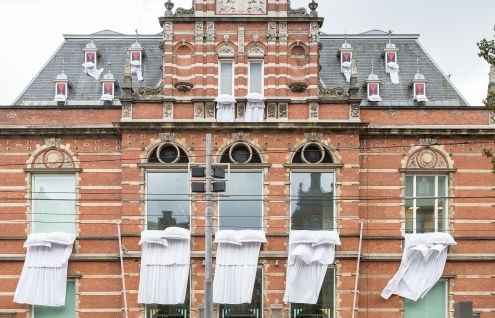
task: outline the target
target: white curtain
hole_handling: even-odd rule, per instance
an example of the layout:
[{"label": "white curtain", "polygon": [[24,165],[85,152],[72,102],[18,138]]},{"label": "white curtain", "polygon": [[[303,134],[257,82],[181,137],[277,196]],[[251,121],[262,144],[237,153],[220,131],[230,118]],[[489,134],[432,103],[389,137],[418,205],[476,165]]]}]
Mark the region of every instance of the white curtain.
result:
[{"label": "white curtain", "polygon": [[172,305],[184,303],[186,294],[189,274],[190,260],[190,231],[185,229],[172,227],[174,228],[168,228],[163,231],[144,231],[141,236],[140,245],[142,245],[142,251],[140,277],[138,296],[138,303]]},{"label": "white curtain", "polygon": [[451,234],[438,233],[416,234],[405,234],[404,250],[402,260],[398,271],[383,290],[381,296],[387,300],[393,294],[416,301],[420,298],[423,298],[441,277],[444,269],[447,256],[447,249],[448,245],[456,245]]},{"label": "white curtain", "polygon": [[251,93],[246,96],[247,102],[246,106],[245,119],[246,122],[263,122],[264,118],[264,111],[265,107],[264,98],[261,94],[257,93]]},{"label": "white curtain", "polygon": [[104,69],[105,68],[102,68],[98,70],[93,62],[86,62],[81,65],[86,69],[84,69],[84,73],[86,73],[95,79],[97,79],[98,80],[100,76]]},{"label": "white curtain", "polygon": [[216,103],[217,101],[217,122],[234,122],[235,120],[235,105],[236,101],[233,96],[226,94],[220,94],[215,100]]},{"label": "white curtain", "polygon": [[132,61],[131,62],[131,73],[132,73],[137,75],[138,81],[143,81],[142,68],[142,64],[140,61],[134,60]]},{"label": "white curtain", "polygon": [[378,95],[370,95],[368,98],[369,101],[376,102],[381,102],[382,100],[380,96]]},{"label": "white curtain", "polygon": [[423,101],[425,102],[429,101],[427,97],[424,95],[416,95],[416,100],[419,102]]},{"label": "white curtain", "polygon": [[246,230],[238,231],[227,230],[223,231],[218,231],[215,236],[215,242],[218,244],[217,249],[215,271],[213,286],[213,302],[221,304],[237,304],[250,303],[252,299],[252,294],[254,286],[258,261],[260,247],[262,242],[266,242],[264,231]]},{"label": "white curtain", "polygon": [[387,63],[387,64],[390,75],[391,81],[394,84],[399,84],[399,75],[398,77],[399,70],[399,66],[397,63],[393,62],[392,62]]},{"label": "white curtain", "polygon": [[14,302],[27,304],[57,307],[65,305],[68,260],[72,252],[73,244],[75,240],[75,235],[70,233],[55,232],[53,233],[37,233],[29,235],[27,240],[24,245],[27,250],[26,257],[20,278],[14,296]]},{"label": "white curtain", "polygon": [[341,66],[341,70],[344,75],[345,75],[346,81],[346,82],[350,82],[351,70],[351,62],[343,62]]},{"label": "white curtain", "polygon": [[290,302],[297,303],[316,304],[326,272],[328,265],[333,263],[335,258],[335,245],[341,245],[338,233],[334,231],[305,231],[291,231],[289,238],[289,253],[287,271],[286,288],[283,300],[286,303]]}]

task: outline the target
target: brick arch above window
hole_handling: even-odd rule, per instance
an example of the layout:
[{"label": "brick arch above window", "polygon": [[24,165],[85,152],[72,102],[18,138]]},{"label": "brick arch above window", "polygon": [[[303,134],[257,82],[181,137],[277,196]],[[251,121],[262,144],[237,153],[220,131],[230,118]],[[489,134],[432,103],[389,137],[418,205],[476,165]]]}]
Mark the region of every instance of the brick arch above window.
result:
[{"label": "brick arch above window", "polygon": [[448,156],[440,151],[434,147],[421,147],[418,149],[414,149],[410,154],[406,156],[405,161],[405,166],[402,168],[409,169],[423,169],[427,170],[436,169],[452,169],[453,167],[452,163]]},{"label": "brick arch above window", "polygon": [[26,163],[26,169],[79,169],[79,162],[73,151],[69,150],[69,146],[62,145],[60,138],[45,138],[45,144],[37,149],[37,151],[33,152]]}]

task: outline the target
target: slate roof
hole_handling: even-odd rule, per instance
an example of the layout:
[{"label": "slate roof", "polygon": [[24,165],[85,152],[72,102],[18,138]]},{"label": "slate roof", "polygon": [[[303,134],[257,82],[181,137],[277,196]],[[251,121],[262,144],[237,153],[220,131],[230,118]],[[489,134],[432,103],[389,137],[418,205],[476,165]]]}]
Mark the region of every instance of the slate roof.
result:
[{"label": "slate roof", "polygon": [[[117,100],[122,94],[122,85],[124,81],[124,68],[128,49],[136,40],[135,35],[124,35],[111,31],[105,30],[91,35],[64,35],[65,40],[61,46],[16,100],[13,105],[55,105],[54,99],[55,89],[54,79],[62,72],[63,64],[65,65],[65,73],[73,86],[68,93],[68,105],[94,105],[103,104],[100,100],[102,93],[102,85],[100,81],[95,79],[83,72],[84,54],[83,50],[93,37],[93,41],[102,55],[98,59],[98,69],[105,68],[101,75],[100,80],[107,73],[109,60],[111,64],[111,72],[119,84],[115,91]],[[162,39],[161,35],[140,35],[138,41],[144,49],[146,54],[143,60],[143,82],[138,82],[136,75],[132,75],[134,89],[143,86],[156,87],[162,78],[162,52],[158,45]],[[116,100],[113,104],[120,104]]]},{"label": "slate roof", "polygon": [[[390,77],[385,70],[385,61],[381,55],[383,50],[389,42],[389,33],[377,30],[372,30],[358,35],[347,35],[347,42],[354,48],[353,55],[357,60],[359,91],[358,96],[363,98],[362,106],[380,106],[384,105],[397,106],[415,106],[416,102],[412,100],[413,92],[409,85],[417,72],[417,60],[419,60],[419,71],[428,81],[426,85],[426,95],[430,101],[425,106],[469,106],[467,102],[422,47],[418,40],[419,35],[391,35],[391,41],[399,50],[397,54],[397,62],[399,66],[399,84],[392,84]],[[340,69],[340,58],[337,54],[339,49],[345,40],[344,35],[336,35],[324,34],[319,38],[323,45],[320,58],[321,67],[320,78],[327,87],[341,87],[347,90],[349,85]],[[374,72],[382,82],[380,88],[380,93],[383,103],[368,103],[366,97],[366,89],[362,87],[365,81],[371,73],[373,59],[374,63]]]}]

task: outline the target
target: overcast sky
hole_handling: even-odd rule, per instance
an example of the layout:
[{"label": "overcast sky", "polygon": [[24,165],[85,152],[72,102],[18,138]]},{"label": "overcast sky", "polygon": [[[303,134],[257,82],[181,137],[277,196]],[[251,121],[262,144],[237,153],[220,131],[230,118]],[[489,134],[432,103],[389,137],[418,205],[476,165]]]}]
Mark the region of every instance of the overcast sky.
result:
[{"label": "overcast sky", "polygon": [[[450,0],[355,0],[351,1],[317,0],[319,15],[325,18],[322,31],[333,34],[339,33],[358,34],[372,29],[391,30],[397,34],[420,34],[419,41],[445,74],[451,74],[452,82],[472,106],[480,106],[487,90],[489,66],[484,60],[478,57],[476,42],[484,38],[492,40],[494,36],[495,13],[495,0],[454,1]],[[0,22],[0,58],[2,62],[0,80],[0,105],[10,105],[24,89],[62,43],[64,34],[88,34],[107,29],[126,34],[133,34],[137,27],[140,34],[156,34],[161,32],[157,17],[164,15],[164,0],[0,0],[0,11],[2,15]],[[193,0],[173,0],[175,8],[180,7],[190,8]],[[309,0],[291,0],[292,8],[307,7]]]}]

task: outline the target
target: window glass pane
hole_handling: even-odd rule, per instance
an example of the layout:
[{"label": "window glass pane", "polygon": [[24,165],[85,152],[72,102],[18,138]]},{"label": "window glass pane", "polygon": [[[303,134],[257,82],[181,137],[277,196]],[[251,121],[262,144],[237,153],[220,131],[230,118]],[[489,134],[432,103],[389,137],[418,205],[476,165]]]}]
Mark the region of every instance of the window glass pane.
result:
[{"label": "window glass pane", "polygon": [[[334,202],[333,197],[334,177],[334,173],[308,172],[291,172],[291,229],[298,230],[333,230],[334,226]],[[312,228],[308,228],[310,224]]]},{"label": "window glass pane", "polygon": [[220,69],[221,67],[220,74],[220,94],[224,94],[233,95],[233,63],[231,62],[220,62]]},{"label": "window glass pane", "polygon": [[435,177],[433,176],[417,176],[416,179],[416,196],[421,197],[428,196],[433,197],[435,194]]},{"label": "window glass pane", "polygon": [[414,229],[413,230],[414,212],[414,208],[415,210],[414,204],[414,200],[408,199],[406,199],[405,207],[406,211],[405,213],[406,221],[405,225],[407,234],[408,233],[411,233]]},{"label": "window glass pane", "polygon": [[414,177],[410,176],[406,176],[406,195],[407,197],[411,197],[415,194],[413,193],[414,187],[413,183],[414,181]]},{"label": "window glass pane", "polygon": [[233,229],[231,230],[254,229],[262,230],[262,211],[263,207],[262,194],[262,172],[230,172],[230,197],[222,198],[219,204],[219,214],[220,218],[219,223],[220,230]]},{"label": "window glass pane", "polygon": [[262,75],[262,63],[260,62],[251,62],[250,65],[250,93],[256,93],[263,94],[262,89],[262,82],[263,84]]},{"label": "window glass pane", "polygon": [[427,294],[424,298],[417,301],[413,301],[405,298],[405,318],[447,318],[446,286],[446,281],[439,281]]},{"label": "window glass pane", "polygon": [[435,199],[417,199],[416,219],[416,233],[435,232]]},{"label": "window glass pane", "polygon": [[323,284],[316,304],[309,304],[291,303],[291,318],[335,318],[334,312],[335,276],[335,270],[333,267],[329,267],[326,272]]},{"label": "window glass pane", "polygon": [[65,306],[59,307],[34,306],[34,318],[76,318],[75,311],[75,281],[67,281],[66,294]]},{"label": "window glass pane", "polygon": [[176,226],[189,229],[190,219],[190,200],[188,194],[188,188],[189,184],[187,172],[148,172],[146,181],[147,197],[147,220],[148,230],[162,230],[170,226]]},{"label": "window glass pane", "polygon": [[146,318],[190,318],[190,281],[189,279],[187,286],[186,296],[183,304],[173,305],[162,305],[156,304],[150,305],[146,305]]},{"label": "window glass pane", "polygon": [[75,206],[75,176],[71,175],[39,175],[33,177],[32,198],[33,196],[33,232],[39,233],[42,232],[51,232],[60,231],[70,233],[75,233],[75,215],[76,211]]},{"label": "window glass pane", "polygon": [[251,318],[260,318],[264,315],[262,314],[263,306],[262,308],[263,285],[263,273],[262,268],[258,268],[256,273],[256,277],[254,285],[251,303],[247,304],[235,305],[220,304],[219,306],[220,318],[238,317]]},{"label": "window glass pane", "polygon": [[447,178],[444,176],[439,176],[438,179],[438,197],[439,195],[438,204],[438,231],[445,231],[446,229],[447,217],[448,213],[447,196]]}]

